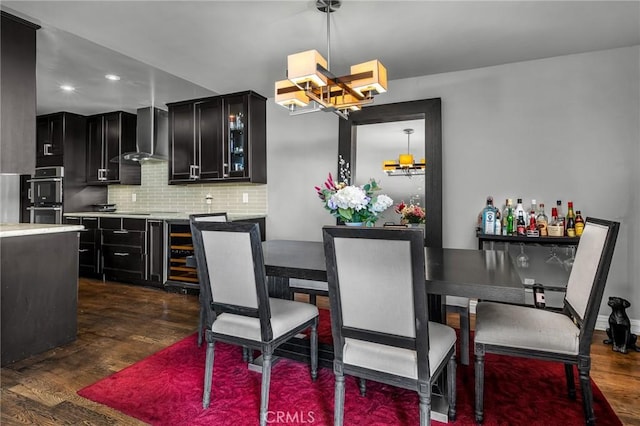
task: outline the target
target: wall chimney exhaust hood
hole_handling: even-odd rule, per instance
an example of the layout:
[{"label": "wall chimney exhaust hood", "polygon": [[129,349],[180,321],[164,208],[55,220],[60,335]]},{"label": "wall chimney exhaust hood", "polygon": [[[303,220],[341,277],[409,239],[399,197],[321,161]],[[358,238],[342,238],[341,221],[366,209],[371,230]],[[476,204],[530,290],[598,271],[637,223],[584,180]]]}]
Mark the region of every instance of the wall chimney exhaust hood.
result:
[{"label": "wall chimney exhaust hood", "polygon": [[154,107],[146,107],[137,110],[136,152],[129,152],[122,154],[121,159],[127,161],[139,162],[148,161],[168,161],[168,112]]}]

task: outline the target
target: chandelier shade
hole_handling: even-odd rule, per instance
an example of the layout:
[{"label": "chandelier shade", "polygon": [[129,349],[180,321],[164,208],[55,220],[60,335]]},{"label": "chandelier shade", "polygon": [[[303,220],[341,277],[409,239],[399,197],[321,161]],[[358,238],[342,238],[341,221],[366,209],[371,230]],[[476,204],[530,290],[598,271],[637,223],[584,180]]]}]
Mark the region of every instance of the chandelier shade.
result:
[{"label": "chandelier shade", "polygon": [[308,96],[296,86],[288,80],[282,80],[275,83],[276,96],[275,101],[278,105],[289,108],[292,106],[294,107],[305,107],[311,102]]},{"label": "chandelier shade", "polygon": [[351,82],[352,89],[361,95],[369,97],[372,92],[379,93],[383,93],[387,91],[387,71],[383,64],[378,60],[374,60],[355,65],[352,65],[350,71],[352,76],[358,77]]},{"label": "chandelier shade", "polygon": [[320,72],[318,65],[325,69],[327,68],[327,60],[315,49],[288,55],[287,67],[287,77],[289,81],[298,86],[303,86],[308,83],[315,87],[322,87],[327,85],[327,76]]}]

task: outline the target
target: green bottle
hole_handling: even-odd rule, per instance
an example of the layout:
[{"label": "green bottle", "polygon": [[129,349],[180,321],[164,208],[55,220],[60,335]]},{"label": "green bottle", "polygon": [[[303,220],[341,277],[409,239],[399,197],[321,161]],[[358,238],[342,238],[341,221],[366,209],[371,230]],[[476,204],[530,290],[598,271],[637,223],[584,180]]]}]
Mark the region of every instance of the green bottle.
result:
[{"label": "green bottle", "polygon": [[509,236],[514,234],[514,220],[513,211],[511,207],[510,206],[508,210],[507,221],[507,226],[506,235],[510,235]]}]

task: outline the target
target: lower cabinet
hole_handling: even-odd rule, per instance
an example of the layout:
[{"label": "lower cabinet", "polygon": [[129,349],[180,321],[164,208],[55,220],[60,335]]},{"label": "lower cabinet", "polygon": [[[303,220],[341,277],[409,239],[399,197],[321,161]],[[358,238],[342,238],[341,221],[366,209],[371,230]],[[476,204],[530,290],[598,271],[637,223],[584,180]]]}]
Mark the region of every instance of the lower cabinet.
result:
[{"label": "lower cabinet", "polygon": [[162,287],[166,279],[164,263],[165,251],[165,222],[161,220],[153,220],[113,217],[80,217],[68,216],[64,218],[64,223],[84,225],[85,229],[80,232],[79,263],[79,275],[93,278],[100,277],[104,279],[122,282]]},{"label": "lower cabinet", "polygon": [[100,220],[96,217],[65,217],[64,222],[69,224],[82,225],[86,228],[80,231],[79,252],[79,275],[87,277],[96,278],[101,276],[100,230],[98,228]]},{"label": "lower cabinet", "polygon": [[116,218],[101,218],[102,244],[102,253],[103,261],[102,268],[105,279],[129,282],[129,281],[138,282],[146,280],[146,262],[147,258],[146,229],[146,219]]}]

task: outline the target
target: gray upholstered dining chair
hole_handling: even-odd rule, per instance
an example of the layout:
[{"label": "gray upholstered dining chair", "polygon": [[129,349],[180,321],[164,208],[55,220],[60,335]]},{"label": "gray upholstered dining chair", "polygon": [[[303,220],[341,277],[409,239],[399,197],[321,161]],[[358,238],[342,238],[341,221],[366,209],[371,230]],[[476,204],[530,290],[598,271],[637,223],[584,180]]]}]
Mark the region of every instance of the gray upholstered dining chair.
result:
[{"label": "gray upholstered dining chair", "polygon": [[425,276],[424,238],[421,229],[403,229],[337,227],[323,227],[323,232],[334,345],[335,402],[334,425],[343,425],[345,389],[345,374],[365,380],[371,380],[416,391],[419,396],[420,425],[430,424],[432,389],[435,379],[446,371],[449,406],[448,417],[454,420],[456,392],[455,330],[446,325],[428,321],[428,306]]},{"label": "gray upholstered dining chair", "polygon": [[194,244],[194,251],[197,259],[198,275],[211,324],[207,327],[205,338],[207,343],[203,399],[203,408],[209,407],[211,393],[215,342],[223,342],[262,351],[262,375],[260,413],[260,425],[266,425],[268,408],[272,354],[278,346],[306,329],[311,329],[310,341],[311,376],[314,381],[317,376],[317,336],[318,310],[316,306],[305,303],[269,297],[259,227],[258,223],[232,222],[205,222],[192,219],[190,223]]},{"label": "gray upholstered dining chair", "polygon": [[[192,214],[189,216],[190,220],[200,221],[217,222],[227,222],[228,218],[226,212],[217,212],[219,213],[214,213]],[[205,326],[205,312],[204,305],[201,300],[200,306],[197,343],[199,348],[201,346],[203,338],[203,330]],[[211,325],[207,323],[207,326]]]},{"label": "gray upholstered dining chair", "polygon": [[594,329],[613,255],[620,223],[587,217],[585,228],[580,239],[568,283],[562,312],[534,308],[530,306],[512,305],[490,302],[480,302],[476,309],[475,354],[475,415],[478,422],[483,422],[484,365],[486,353],[492,353],[560,362],[564,363],[569,397],[575,400],[574,365],[578,368],[586,424],[591,425],[595,424],[590,373],[590,348]]}]

